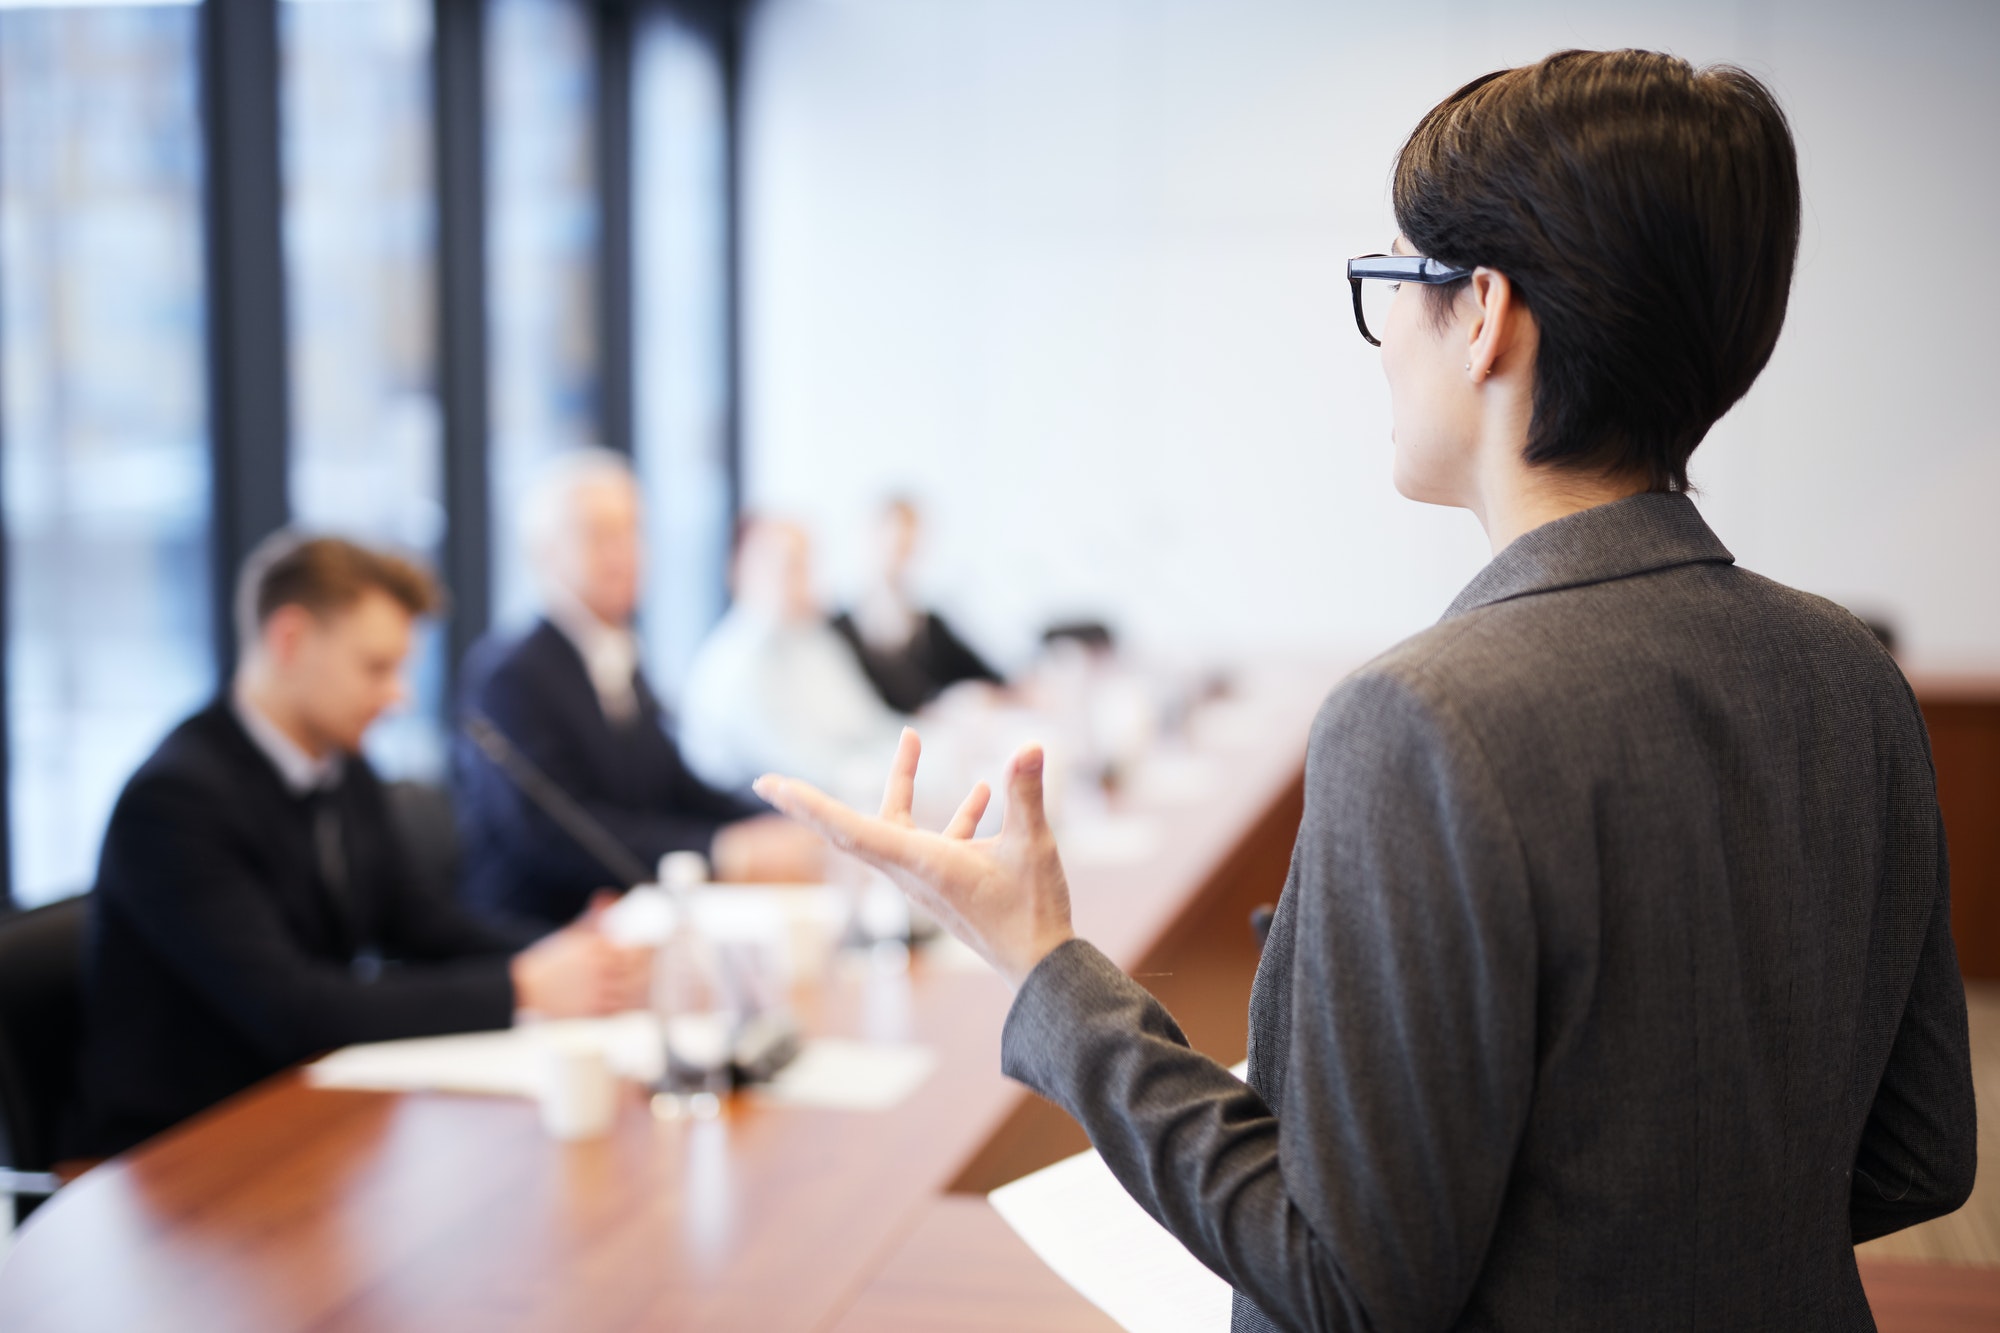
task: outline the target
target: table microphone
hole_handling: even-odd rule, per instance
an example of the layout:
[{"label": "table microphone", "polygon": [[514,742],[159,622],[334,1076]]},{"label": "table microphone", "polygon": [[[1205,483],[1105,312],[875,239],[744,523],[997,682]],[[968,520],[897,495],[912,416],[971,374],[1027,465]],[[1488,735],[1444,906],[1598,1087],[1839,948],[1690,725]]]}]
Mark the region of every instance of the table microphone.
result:
[{"label": "table microphone", "polygon": [[623,890],[652,881],[652,872],[624,844],[520,750],[486,715],[477,712],[466,717],[460,729],[518,790],[613,875]]}]

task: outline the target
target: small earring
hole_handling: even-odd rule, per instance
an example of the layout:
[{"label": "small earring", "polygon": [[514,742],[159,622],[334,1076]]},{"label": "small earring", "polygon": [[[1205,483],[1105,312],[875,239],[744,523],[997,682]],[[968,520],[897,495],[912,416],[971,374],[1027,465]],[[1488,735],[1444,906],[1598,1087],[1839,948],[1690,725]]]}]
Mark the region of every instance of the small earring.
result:
[{"label": "small earring", "polygon": [[1472,369],[1472,364],[1468,361],[1465,366],[1465,372],[1470,373]]}]

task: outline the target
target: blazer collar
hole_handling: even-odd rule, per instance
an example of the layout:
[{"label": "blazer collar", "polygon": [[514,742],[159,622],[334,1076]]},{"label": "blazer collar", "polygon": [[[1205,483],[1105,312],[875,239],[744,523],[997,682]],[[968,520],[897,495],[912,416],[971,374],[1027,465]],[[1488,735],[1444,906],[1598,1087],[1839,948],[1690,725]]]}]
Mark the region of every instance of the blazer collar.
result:
[{"label": "blazer collar", "polygon": [[1599,583],[1691,563],[1734,563],[1734,556],[1716,537],[1686,494],[1647,493],[1577,512],[1522,534],[1494,557],[1452,602],[1442,618],[1447,620],[1483,606],[1533,594]]}]

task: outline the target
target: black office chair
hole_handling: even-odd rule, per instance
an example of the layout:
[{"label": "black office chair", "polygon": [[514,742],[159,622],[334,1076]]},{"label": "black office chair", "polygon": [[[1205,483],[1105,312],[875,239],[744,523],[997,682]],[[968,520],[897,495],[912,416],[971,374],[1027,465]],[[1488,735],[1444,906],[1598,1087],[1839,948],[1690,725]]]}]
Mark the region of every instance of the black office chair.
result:
[{"label": "black office chair", "polygon": [[63,1123],[71,1110],[82,1021],[82,976],[89,903],[86,895],[34,909],[0,916],[0,1201],[10,1194],[22,1201],[18,1214],[23,1218],[56,1187],[54,1175]]},{"label": "black office chair", "polygon": [[440,787],[407,779],[387,784],[385,794],[391,820],[408,856],[417,885],[426,890],[446,898],[456,896],[459,849],[454,805],[448,792]]}]

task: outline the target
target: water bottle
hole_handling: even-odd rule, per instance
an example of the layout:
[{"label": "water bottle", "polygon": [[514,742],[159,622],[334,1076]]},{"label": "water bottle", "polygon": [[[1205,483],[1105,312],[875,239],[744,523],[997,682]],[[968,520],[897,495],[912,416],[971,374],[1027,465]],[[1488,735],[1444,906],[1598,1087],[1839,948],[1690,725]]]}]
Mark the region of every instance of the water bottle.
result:
[{"label": "water bottle", "polygon": [[742,1020],[741,997],[729,983],[716,942],[701,928],[694,910],[693,892],[699,882],[687,874],[662,874],[662,885],[674,905],[672,930],[655,956],[651,999],[664,1047],[664,1071],[653,1102],[655,1113],[667,1118],[711,1119],[720,1112],[723,1096],[730,1087],[732,1049]]}]

